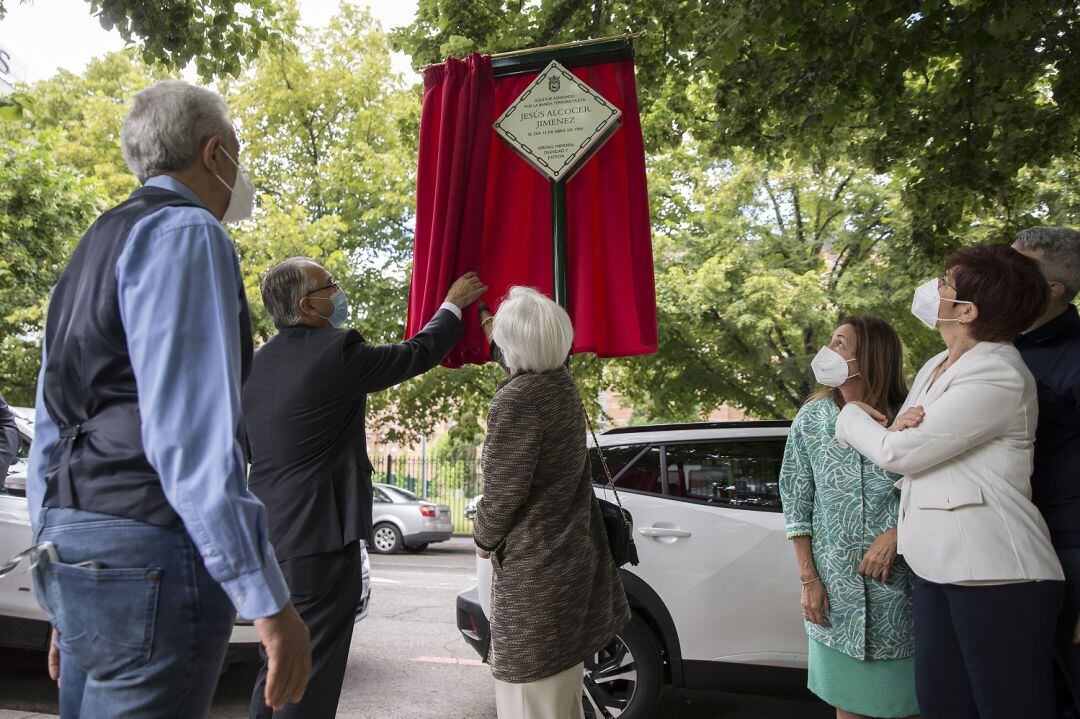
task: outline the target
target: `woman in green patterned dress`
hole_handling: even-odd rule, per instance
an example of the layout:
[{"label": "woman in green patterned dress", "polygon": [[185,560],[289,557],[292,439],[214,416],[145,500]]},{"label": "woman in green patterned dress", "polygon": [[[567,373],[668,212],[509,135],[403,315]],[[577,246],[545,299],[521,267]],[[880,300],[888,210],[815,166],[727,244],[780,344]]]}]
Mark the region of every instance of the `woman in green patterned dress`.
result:
[{"label": "woman in green patterned dress", "polygon": [[876,408],[892,422],[906,395],[900,339],[887,323],[872,317],[851,317],[835,331],[830,345],[822,348],[811,364],[817,381],[830,388],[812,397],[798,412],[789,434],[779,481],[788,537],[794,542],[802,586],[802,610],[809,639],[809,689],[836,709],[838,719],[909,717],[918,714],[914,682],[913,610],[909,568],[896,556],[896,527],[900,500],[893,484],[898,479],[834,440],[834,426],[841,406],[858,400]]}]

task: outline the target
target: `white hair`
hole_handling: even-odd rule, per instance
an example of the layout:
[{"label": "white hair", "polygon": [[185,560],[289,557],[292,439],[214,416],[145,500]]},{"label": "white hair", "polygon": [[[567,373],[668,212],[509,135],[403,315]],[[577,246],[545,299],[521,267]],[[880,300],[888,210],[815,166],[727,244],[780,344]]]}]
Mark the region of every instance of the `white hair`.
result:
[{"label": "white hair", "polygon": [[181,171],[190,167],[195,160],[202,144],[206,139],[218,135],[225,139],[235,137],[225,101],[216,92],[184,82],[171,80],[160,82],[135,94],[133,105],[125,120],[121,134],[122,151],[128,167],[141,183],[154,176],[173,171]]},{"label": "white hair", "polygon": [[501,303],[493,320],[493,338],[500,349],[506,366],[522,371],[544,372],[556,369],[564,364],[572,347],[574,333],[570,318],[566,311],[556,303],[533,288],[516,286],[511,288],[506,299]]}]

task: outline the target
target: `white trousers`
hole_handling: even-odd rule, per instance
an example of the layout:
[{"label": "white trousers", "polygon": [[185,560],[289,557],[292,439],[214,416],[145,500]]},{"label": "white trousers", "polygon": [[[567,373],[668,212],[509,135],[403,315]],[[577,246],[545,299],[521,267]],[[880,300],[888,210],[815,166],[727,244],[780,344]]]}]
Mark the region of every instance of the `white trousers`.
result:
[{"label": "white trousers", "polygon": [[582,688],[584,664],[580,663],[558,674],[528,683],[509,683],[496,680],[496,706],[498,719],[584,719],[582,703]]}]

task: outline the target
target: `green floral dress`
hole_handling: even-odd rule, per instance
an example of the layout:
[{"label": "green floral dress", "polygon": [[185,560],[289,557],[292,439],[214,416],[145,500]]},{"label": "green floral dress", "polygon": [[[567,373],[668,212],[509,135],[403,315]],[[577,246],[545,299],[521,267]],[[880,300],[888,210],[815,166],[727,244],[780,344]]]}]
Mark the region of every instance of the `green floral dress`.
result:
[{"label": "green floral dress", "polygon": [[893,485],[900,477],[878,467],[853,450],[835,442],[835,422],[840,410],[830,398],[808,402],[797,415],[790,430],[779,480],[788,538],[811,536],[815,564],[829,597],[831,629],[807,622],[806,631],[812,639],[856,659],[901,659],[914,655],[911,572],[899,556],[893,565],[886,583],[866,577],[858,572],[859,564],[876,537],[896,526],[899,507],[898,492]]},{"label": "green floral dress", "polygon": [[898,556],[885,583],[859,574],[859,563],[877,537],[896,525],[900,501],[894,483],[899,477],[884,470],[835,441],[835,424],[839,411],[832,398],[808,402],[797,415],[790,430],[779,480],[788,537],[811,536],[815,564],[829,598],[831,628],[805,622],[809,637],[808,688],[831,705],[849,712],[878,717],[906,717],[919,713],[914,688],[914,649],[911,571]]}]

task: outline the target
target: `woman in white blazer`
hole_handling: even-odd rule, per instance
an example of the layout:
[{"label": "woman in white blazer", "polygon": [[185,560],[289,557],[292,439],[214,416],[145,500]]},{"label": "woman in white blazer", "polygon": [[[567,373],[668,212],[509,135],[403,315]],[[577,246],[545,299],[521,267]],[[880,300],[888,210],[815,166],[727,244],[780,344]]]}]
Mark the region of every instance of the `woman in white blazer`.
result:
[{"label": "woman in white blazer", "polygon": [[928,719],[1050,719],[1055,714],[1052,654],[1056,618],[1063,595],[1063,575],[1044,521],[1030,499],[1037,403],[1034,379],[1010,341],[1041,315],[1049,291],[1037,264],[1009,247],[986,246],[963,249],[950,256],[944,277],[926,282],[916,292],[911,312],[940,333],[948,348],[923,366],[893,427],[884,428],[884,418],[871,408],[855,403],[846,405],[836,421],[836,438],[881,467],[901,475],[897,549],[914,573],[916,689],[921,713]]}]

